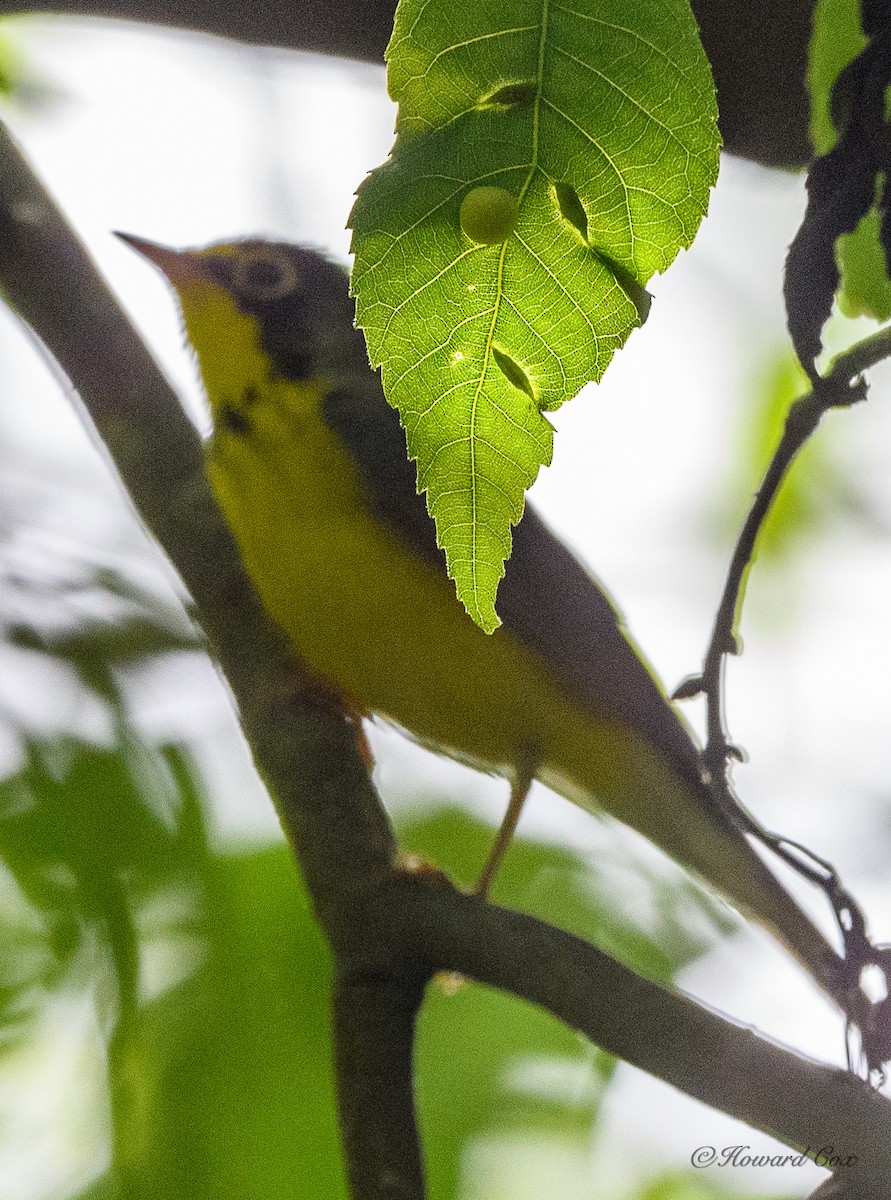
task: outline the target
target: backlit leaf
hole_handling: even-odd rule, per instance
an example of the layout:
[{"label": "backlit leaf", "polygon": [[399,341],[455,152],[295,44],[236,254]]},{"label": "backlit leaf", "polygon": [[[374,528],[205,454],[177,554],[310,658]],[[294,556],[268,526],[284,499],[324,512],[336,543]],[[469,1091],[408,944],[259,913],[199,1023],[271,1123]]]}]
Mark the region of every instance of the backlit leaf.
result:
[{"label": "backlit leaf", "polygon": [[[392,405],[398,407],[458,593],[473,618],[488,631],[498,624],[493,601],[527,489],[552,455],[552,428],[545,414],[603,375],[612,355],[646,314],[649,300],[643,285],[689,244],[704,213],[717,168],[718,146],[713,84],[687,0],[485,0],[481,3],[401,1],[388,53],[389,89],[400,105],[392,157],[361,186],[352,217],[358,319]],[[467,231],[461,208],[481,188],[492,201],[514,198],[517,216],[502,225],[494,217]]]}]

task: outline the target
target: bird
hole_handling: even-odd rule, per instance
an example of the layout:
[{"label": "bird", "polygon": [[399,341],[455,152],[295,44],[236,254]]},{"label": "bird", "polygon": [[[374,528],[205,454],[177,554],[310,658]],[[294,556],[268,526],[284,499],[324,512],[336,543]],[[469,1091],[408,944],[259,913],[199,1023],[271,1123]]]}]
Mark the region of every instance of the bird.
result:
[{"label": "bird", "polygon": [[813,921],[758,855],[732,814],[714,800],[694,737],[628,632],[619,611],[598,580],[553,533],[529,503],[513,531],[512,551],[497,595],[501,627],[487,634],[470,619],[455,593],[398,416],[385,397],[379,373],[371,369],[344,270],[313,249],[259,239],[220,242],[198,249],[174,249],[128,234],[118,235],[166,276],[178,300],[186,338],[197,360],[213,423],[206,451],[206,475],[262,602],[310,673],[342,700],[347,710],[394,724],[422,745],[508,779],[512,788],[508,817],[479,889],[487,893],[533,778],[592,813],[606,813],[633,828],[778,938],[823,987],[838,956]]}]

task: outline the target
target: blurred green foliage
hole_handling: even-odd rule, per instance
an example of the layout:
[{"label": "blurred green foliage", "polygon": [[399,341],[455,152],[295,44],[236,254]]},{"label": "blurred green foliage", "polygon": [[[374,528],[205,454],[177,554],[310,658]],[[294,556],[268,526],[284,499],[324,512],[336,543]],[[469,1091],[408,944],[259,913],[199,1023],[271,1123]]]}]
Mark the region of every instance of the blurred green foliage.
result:
[{"label": "blurred green foliage", "polygon": [[[131,668],[199,645],[183,617],[108,571],[29,572],[0,568],[2,645],[63,665],[107,718],[97,742],[67,731],[50,735],[19,728],[20,763],[0,785],[0,1033],[7,1063],[41,1034],[38,1018],[56,996],[88,995],[105,1038],[108,1112],[96,1112],[94,1126],[110,1128],[109,1166],[79,1200],[273,1200],[285,1195],[347,1200],[335,1117],[328,1005],[332,965],[293,860],[284,844],[249,849],[215,845],[207,830],[212,807],[189,747],[153,745],[133,721],[127,683]],[[433,983],[420,1020],[417,1057],[419,1106],[434,1200],[461,1195],[461,1165],[468,1147],[504,1133],[569,1140],[581,1150],[588,1145],[615,1064],[547,1014],[502,994],[465,982],[453,995]],[[602,945],[651,977],[666,980],[711,943],[725,911],[686,883],[641,882],[635,904],[618,905],[614,887],[569,851],[518,839],[497,882],[498,901],[536,913]],[[465,881],[475,877],[491,843],[491,827],[442,806],[401,824],[403,845]]]},{"label": "blurred green foliage", "polygon": [[0,21],[0,97],[8,97],[13,94],[18,83],[21,59],[6,31],[6,22]]},{"label": "blurred green foliage", "polygon": [[[684,1173],[671,1173],[659,1177],[641,1191],[633,1200],[730,1200],[740,1193],[725,1188],[705,1171],[691,1171]],[[766,1196],[761,1195],[757,1200],[769,1200]],[[779,1194],[771,1200],[782,1200]]]}]

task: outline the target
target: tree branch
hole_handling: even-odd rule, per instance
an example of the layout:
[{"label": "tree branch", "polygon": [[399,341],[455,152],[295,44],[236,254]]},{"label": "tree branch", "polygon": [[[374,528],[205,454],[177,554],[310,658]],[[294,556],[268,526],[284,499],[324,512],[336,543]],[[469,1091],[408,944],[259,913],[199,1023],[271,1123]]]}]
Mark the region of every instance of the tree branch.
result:
[{"label": "tree branch", "polygon": [[379,967],[367,974],[357,970],[336,978],[334,993],[334,1034],[340,1119],[352,1196],[365,1200],[413,1200],[424,1195],[424,1172],[414,1114],[413,1059],[415,1021],[428,975],[420,964],[402,970],[395,962],[384,972]]},{"label": "tree branch", "polygon": [[693,1001],[642,978],[583,940],[529,916],[501,909],[474,896],[454,892],[444,880],[425,875],[396,877],[390,885],[393,895],[382,894],[368,912],[372,928],[399,918],[390,935],[409,954],[539,1004],[604,1049],[698,1099],[811,1155],[831,1145],[839,1156],[853,1161],[837,1172],[842,1179],[859,1183],[865,1193],[891,1179],[891,1104],[854,1075],[804,1059]]},{"label": "tree branch", "polygon": [[678,995],[648,983],[582,941],[530,918],[459,893],[436,870],[398,865],[391,830],[356,747],[353,729],[306,687],[288,646],[257,601],[203,475],[200,444],[176,400],[69,228],[8,137],[0,130],[0,288],[64,367],[142,517],[169,556],[197,603],[201,620],[236,697],[258,768],[268,781],[287,835],[298,855],[316,911],[332,945],[335,961],[338,1084],[354,1200],[423,1200],[423,1185],[411,1093],[411,1040],[415,1014],[427,979],[438,969],[453,970],[541,1005],[606,1048],[684,1090],[798,1147],[817,1149],[829,1140],[857,1159],[864,1178],[885,1180],[891,1173],[891,1120],[888,1103],[843,1073],[807,1063]]},{"label": "tree branch", "polygon": [[[773,166],[804,166],[812,157],[808,131],[809,105],[805,77],[814,0],[692,0],[717,87],[722,137],[727,151]],[[200,31],[253,43],[324,53],[380,63],[392,28],[395,0],[269,0],[249,5],[236,0],[57,0],[0,0],[0,13],[46,13],[119,18]]]},{"label": "tree branch", "polygon": [[[0,125],[0,291],[46,345],[76,390],[85,415],[100,437],[139,514],[164,549],[197,604],[199,618],[239,706],[243,727],[260,773],[268,783],[284,829],[299,858],[319,918],[337,954],[343,928],[363,920],[354,903],[355,890],[389,871],[395,848],[392,831],[357,748],[354,730],[339,713],[320,705],[318,688],[305,679],[290,647],[257,600],[232,537],[214,501],[204,475],[201,442],[171,390],[65,220],[33,174],[6,131]],[[394,1124],[414,1123],[409,1113],[388,1109]]]},{"label": "tree branch", "polygon": [[726,657],[738,653],[736,630],[745,579],[753,561],[757,539],[787,473],[798,454],[815,431],[824,415],[832,408],[849,407],[865,397],[865,386],[858,383],[863,372],[891,355],[891,331],[884,329],[870,336],[835,358],[830,369],[817,386],[793,402],[788,412],[782,434],[734,547],[703,667],[701,690],[707,701],[707,737],[704,760],[710,775],[717,780],[725,770],[731,746],[727,737],[723,700],[723,670]]}]

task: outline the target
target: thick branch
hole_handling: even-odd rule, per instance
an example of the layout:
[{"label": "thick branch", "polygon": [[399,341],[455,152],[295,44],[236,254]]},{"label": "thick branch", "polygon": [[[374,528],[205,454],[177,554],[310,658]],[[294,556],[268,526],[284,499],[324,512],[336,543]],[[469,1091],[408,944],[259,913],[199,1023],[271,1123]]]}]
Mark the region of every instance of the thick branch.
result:
[{"label": "thick branch", "polygon": [[[40,337],[69,377],[141,517],[168,555],[198,605],[198,613],[238,703],[257,766],[269,784],[285,831],[299,857],[316,909],[337,950],[339,928],[362,919],[352,900],[354,888],[388,872],[394,851],[393,835],[356,747],[354,731],[340,715],[322,707],[311,684],[307,689],[292,651],[257,601],[234,543],[205,482],[201,444],[177,400],[66,222],[0,125],[0,291]],[[387,1108],[392,1128],[414,1127],[411,1105]],[[375,1193],[355,1193],[371,1200]]]},{"label": "thick branch", "polygon": [[400,970],[391,964],[389,970],[350,974],[336,979],[334,995],[334,1032],[340,1120],[346,1155],[348,1176],[352,1194],[365,1200],[414,1200],[424,1194],[424,1174],[414,1113],[413,1088],[413,1056],[415,1020],[428,976],[424,969]]},{"label": "thick branch", "polygon": [[396,881],[393,896],[383,895],[372,923],[400,921],[389,934],[407,950],[414,945],[418,958],[535,1002],[605,1049],[700,1100],[813,1155],[822,1147],[833,1146],[838,1155],[856,1160],[839,1177],[860,1182],[863,1196],[891,1179],[891,1104],[855,1076],[799,1057],[683,996],[644,980],[585,941],[524,914],[510,912],[454,891],[435,877],[421,876]]},{"label": "thick branch", "polygon": [[[770,165],[804,166],[811,157],[808,129],[809,103],[804,82],[814,0],[694,0],[693,5],[717,86],[722,134],[727,151]],[[114,17],[212,33],[249,42],[324,53],[380,63],[391,31],[395,0],[266,0],[252,5],[233,0],[210,3],[205,0],[0,0],[0,14],[33,12]]]}]

